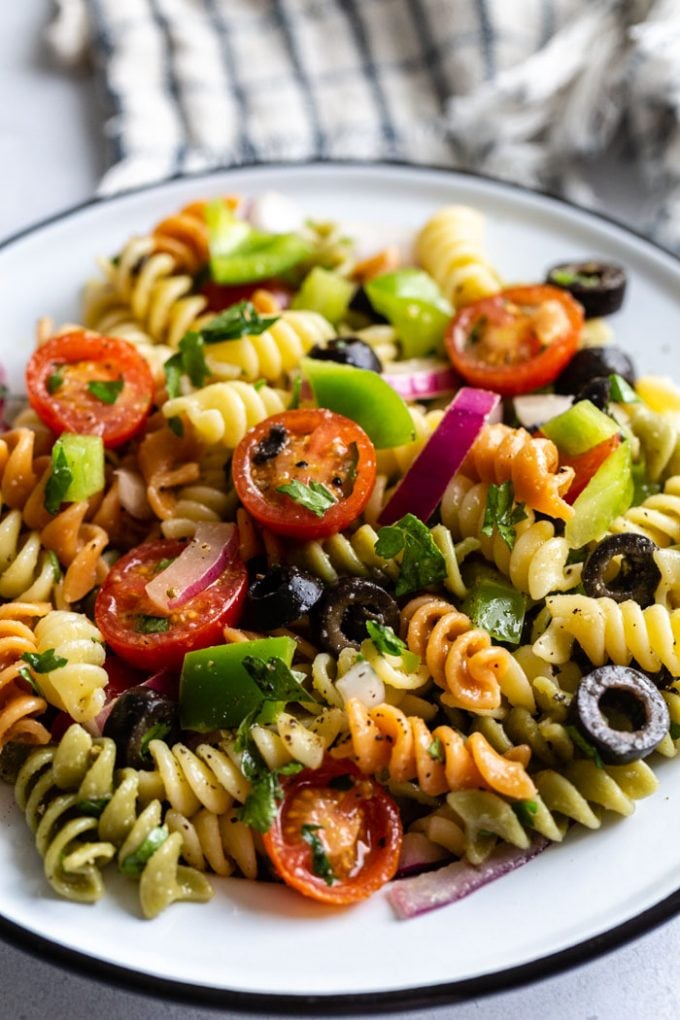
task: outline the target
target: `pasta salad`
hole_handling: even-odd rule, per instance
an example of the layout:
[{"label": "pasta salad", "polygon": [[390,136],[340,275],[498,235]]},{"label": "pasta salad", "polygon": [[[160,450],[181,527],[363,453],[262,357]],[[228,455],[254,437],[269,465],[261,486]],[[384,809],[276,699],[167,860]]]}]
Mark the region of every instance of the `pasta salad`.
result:
[{"label": "pasta salad", "polygon": [[206,901],[214,894],[210,874],[285,883],[314,900],[340,905],[358,902],[384,887],[398,917],[408,917],[460,898],[565,838],[573,825],[598,829],[608,811],[625,816],[658,787],[649,756],[675,757],[680,736],[680,617],[678,392],[668,380],[639,376],[606,322],[624,301],[625,270],[593,260],[536,269],[541,281],[502,281],[485,246],[483,212],[460,204],[438,209],[407,244],[360,253],[338,224],[310,222],[279,196],[194,202],[125,244],[85,288],[81,323],[59,326],[42,319],[26,373],[28,404],[9,420],[0,441],[0,651],[0,767],[31,830],[51,888],[67,898],[90,903],[103,896],[107,865],[138,882],[142,915],[152,917],[176,900]]}]

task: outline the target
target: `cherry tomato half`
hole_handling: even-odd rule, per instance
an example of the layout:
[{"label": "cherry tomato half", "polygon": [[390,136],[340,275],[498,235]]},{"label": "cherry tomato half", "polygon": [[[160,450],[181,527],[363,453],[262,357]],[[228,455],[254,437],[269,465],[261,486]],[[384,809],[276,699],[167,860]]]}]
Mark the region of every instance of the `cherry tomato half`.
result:
[{"label": "cherry tomato half", "polygon": [[221,643],[223,626],[235,624],[239,619],[247,588],[247,570],[237,553],[219,577],[195,596],[169,614],[162,614],[146,593],[145,586],[153,576],[181,553],[186,544],[180,540],[159,540],[138,546],[116,561],[102,584],[95,603],[95,621],[110,648],[125,661],[142,669],[155,670],[180,666],[186,652]]},{"label": "cherry tomato half", "polygon": [[570,466],[574,468],[575,476],[564,498],[568,503],[572,504],[585,488],[592,478],[607,459],[621,443],[621,436],[617,433],[582,453],[572,457],[560,456],[560,466]]},{"label": "cherry tomato half", "polygon": [[[298,409],[284,412],[266,419],[249,431],[235,450],[232,461],[232,474],[236,491],[244,506],[259,522],[274,532],[304,540],[326,537],[342,530],[358,517],[367,503],[374,485],[376,470],[375,450],[370,439],[359,425],[345,417],[325,409]],[[293,487],[292,494],[280,491],[283,485]],[[317,513],[307,507],[310,501],[317,506]],[[328,494],[324,501],[322,489]]]},{"label": "cherry tomato half", "polygon": [[151,406],[154,388],[150,367],[133,345],[125,341],[79,330],[52,338],[35,351],[27,366],[26,379],[29,401],[42,420],[56,433],[68,432],[101,436],[106,447],[118,446],[136,434],[145,422]]},{"label": "cherry tomato half", "polygon": [[353,763],[326,758],[318,770],[307,769],[293,776],[282,778],[284,797],[274,822],[263,838],[265,848],[277,872],[287,885],[316,900],[337,905],[350,904],[367,898],[393,877],[397,870],[402,840],[402,827],[398,807],[381,785],[371,778],[364,776]]},{"label": "cherry tomato half", "polygon": [[468,383],[509,396],[527,393],[553,381],[569,361],[577,349],[583,322],[583,308],[565,291],[545,284],[512,288],[464,306],[452,319],[445,336],[445,346],[453,366]]}]

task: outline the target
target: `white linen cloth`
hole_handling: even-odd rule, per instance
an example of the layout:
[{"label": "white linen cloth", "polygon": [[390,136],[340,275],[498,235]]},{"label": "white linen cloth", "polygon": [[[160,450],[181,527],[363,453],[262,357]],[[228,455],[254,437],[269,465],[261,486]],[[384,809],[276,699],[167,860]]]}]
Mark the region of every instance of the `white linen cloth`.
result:
[{"label": "white linen cloth", "polygon": [[48,33],[53,50],[66,65],[88,58],[99,74],[107,109],[104,129],[111,146],[111,167],[100,184],[103,195],[188,172],[256,162],[325,159],[394,160],[475,170],[565,196],[586,205],[594,203],[583,173],[589,162],[623,139],[643,181],[647,231],[669,247],[680,250],[680,0],[56,0],[56,15]]}]

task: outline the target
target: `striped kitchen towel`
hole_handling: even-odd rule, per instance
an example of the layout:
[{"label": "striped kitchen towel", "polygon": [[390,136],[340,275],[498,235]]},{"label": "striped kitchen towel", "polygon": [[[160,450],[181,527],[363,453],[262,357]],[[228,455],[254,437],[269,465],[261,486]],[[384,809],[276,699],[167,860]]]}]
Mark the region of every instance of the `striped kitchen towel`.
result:
[{"label": "striped kitchen towel", "polygon": [[623,137],[649,197],[647,229],[668,245],[680,249],[680,0],[56,0],[57,14],[49,33],[53,49],[65,64],[89,57],[100,78],[107,109],[105,131],[111,147],[111,167],[101,183],[100,193],[108,194],[185,172],[264,161],[324,159],[395,160],[477,170],[565,196],[587,205],[594,199],[586,183],[588,164]]}]

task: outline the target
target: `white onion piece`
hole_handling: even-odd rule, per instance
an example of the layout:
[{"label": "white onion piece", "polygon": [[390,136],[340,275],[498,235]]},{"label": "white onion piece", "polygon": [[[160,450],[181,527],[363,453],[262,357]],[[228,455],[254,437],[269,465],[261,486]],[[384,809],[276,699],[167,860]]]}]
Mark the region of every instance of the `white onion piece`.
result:
[{"label": "white onion piece", "polygon": [[283,194],[273,191],[266,191],[254,199],[249,206],[248,215],[248,220],[253,227],[266,233],[272,234],[294,232],[299,230],[304,226],[305,216],[299,206]]},{"label": "white onion piece", "polygon": [[182,605],[212,583],[223,571],[236,550],[238,543],[238,534],[234,523],[203,523],[198,525],[193,539],[170,565],[145,585],[147,596],[163,611],[168,612]]},{"label": "white onion piece", "polygon": [[397,871],[397,877],[401,877],[415,873],[419,873],[437,863],[450,856],[448,851],[443,847],[431,841],[423,832],[408,832],[404,834]]},{"label": "white onion piece", "polygon": [[148,503],[147,496],[146,484],[141,474],[125,467],[114,470],[114,475],[117,479],[118,485],[118,495],[122,506],[130,515],[139,520],[149,520],[153,517],[153,513]]},{"label": "white onion piece", "polygon": [[566,411],[572,406],[572,397],[558,394],[529,394],[513,398],[514,410],[520,425],[526,428],[537,426]]},{"label": "white onion piece", "polygon": [[378,676],[368,662],[356,662],[335,685],[345,703],[352,699],[358,700],[365,706],[369,707],[381,704],[385,701],[385,687],[383,682]]},{"label": "white onion piece", "polygon": [[491,882],[507,874],[531,860],[545,849],[549,844],[548,840],[540,836],[535,838],[527,849],[520,849],[506,844],[487,861],[476,867],[465,861],[458,861],[435,871],[396,881],[387,892],[387,897],[399,919],[407,919],[460,900]]},{"label": "white onion piece", "polygon": [[389,366],[389,370],[383,373],[383,379],[400,395],[407,400],[431,399],[455,392],[459,385],[459,379],[449,364],[435,359],[411,359],[401,362],[397,362]]},{"label": "white onion piece", "polygon": [[429,519],[438,505],[450,480],[458,471],[483,426],[502,410],[498,393],[463,386],[457,393],[448,407],[441,421],[409,468],[381,513],[379,520],[380,525],[390,525],[410,512],[424,522]]}]

